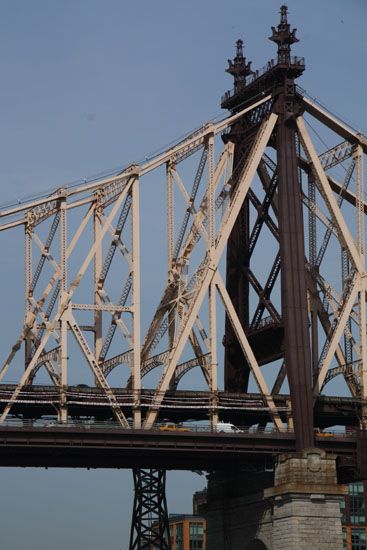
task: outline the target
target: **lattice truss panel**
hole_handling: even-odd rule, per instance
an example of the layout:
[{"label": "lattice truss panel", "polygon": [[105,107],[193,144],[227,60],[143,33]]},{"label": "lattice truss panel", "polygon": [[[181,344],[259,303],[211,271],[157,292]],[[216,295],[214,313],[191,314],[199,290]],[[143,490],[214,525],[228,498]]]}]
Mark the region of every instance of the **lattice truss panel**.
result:
[{"label": "lattice truss panel", "polygon": [[[261,101],[220,122],[205,125],[171,148],[139,165],[133,165],[114,177],[56,191],[46,198],[23,204],[0,213],[1,231],[24,227],[25,289],[24,323],[1,368],[0,381],[15,380],[11,370],[21,374],[2,411],[0,422],[4,421],[24,397],[24,390],[46,374],[59,396],[55,406],[60,420],[68,420],[68,393],[73,370],[77,362],[72,355],[76,342],[82,359],[102,397],[120,425],[151,428],[157,420],[167,391],[175,390],[183,377],[195,368],[201,375],[210,399],[210,415],[213,425],[218,421],[218,367],[221,373],[221,343],[225,312],[251,370],[252,379],[275,426],[281,430],[288,416],[276,406],[274,396],[287,388],[286,366],[279,360],[272,367],[279,370],[270,383],[250,341],[254,330],[282,324],[279,291],[280,263],[277,222],[277,168],[273,137],[278,117],[272,110],[272,97],[264,97]],[[306,98],[301,98],[308,118],[324,124],[336,145],[328,150],[317,151],[304,117],[297,118],[297,147],[304,217],[309,325],[312,348],[312,365],[315,397],[336,375],[343,376],[352,395],[366,397],[367,388],[365,240],[364,217],[367,207],[363,186],[363,154],[367,149],[366,139],[338,121]],[[140,299],[140,281],[149,279],[149,273],[141,273],[140,228],[144,215],[139,205],[139,196],[145,192],[143,180],[156,171],[160,174],[148,183],[155,186],[158,197],[166,197],[166,213],[161,233],[154,236],[155,241],[162,244],[162,251],[155,261],[162,263],[168,257],[166,282],[159,303],[149,323],[141,321],[141,312],[146,306]],[[249,282],[251,286],[249,327],[243,327],[227,291],[223,273],[227,241],[246,197],[250,201],[251,215]],[[233,171],[234,143],[219,138],[234,122],[251,113],[257,129],[243,162]],[[147,398],[142,399],[141,389],[144,376],[157,371],[157,382]],[[109,379],[120,371],[123,392],[116,394]],[[125,412],[127,403],[131,408],[132,423]],[[16,357],[20,358],[21,371],[14,366]],[[264,256],[269,257],[269,265],[265,268]],[[166,172],[162,188],[162,169]]]}]

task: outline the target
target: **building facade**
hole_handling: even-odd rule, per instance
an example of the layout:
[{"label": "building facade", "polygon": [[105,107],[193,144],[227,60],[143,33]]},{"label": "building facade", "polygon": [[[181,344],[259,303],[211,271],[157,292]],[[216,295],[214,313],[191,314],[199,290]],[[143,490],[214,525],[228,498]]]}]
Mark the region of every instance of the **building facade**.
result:
[{"label": "building facade", "polygon": [[197,515],[175,514],[170,514],[169,519],[170,536],[172,545],[172,550],[206,550],[206,530],[205,528],[206,524],[205,519]]},{"label": "building facade", "polygon": [[340,505],[342,516],[343,535],[344,549],[349,550],[367,550],[367,535],[366,537],[367,525],[366,513],[367,505],[367,481],[359,481],[350,484],[348,494],[341,498]]}]

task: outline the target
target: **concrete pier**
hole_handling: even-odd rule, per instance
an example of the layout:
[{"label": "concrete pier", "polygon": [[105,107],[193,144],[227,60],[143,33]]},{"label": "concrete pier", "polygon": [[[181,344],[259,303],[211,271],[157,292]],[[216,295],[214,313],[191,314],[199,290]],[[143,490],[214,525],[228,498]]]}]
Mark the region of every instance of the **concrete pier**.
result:
[{"label": "concrete pier", "polygon": [[207,521],[207,547],[211,550],[310,550],[343,550],[341,519],[339,498],[347,492],[347,488],[337,483],[336,468],[336,459],[319,449],[309,449],[302,452],[280,456],[274,472],[246,472],[229,475],[214,473],[209,478],[207,503],[202,511]]}]

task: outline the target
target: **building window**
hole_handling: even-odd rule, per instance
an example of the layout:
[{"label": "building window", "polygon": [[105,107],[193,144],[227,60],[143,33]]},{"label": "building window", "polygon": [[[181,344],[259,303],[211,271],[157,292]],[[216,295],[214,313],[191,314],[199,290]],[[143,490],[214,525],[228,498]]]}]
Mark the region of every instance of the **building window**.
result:
[{"label": "building window", "polygon": [[203,548],[203,538],[204,528],[202,523],[195,522],[195,523],[191,522],[189,528],[189,534],[190,538],[189,547],[190,550],[202,550]]},{"label": "building window", "polygon": [[352,525],[363,525],[365,522],[365,510],[364,497],[363,493],[361,494],[350,494],[350,521]]},{"label": "building window", "polygon": [[346,504],[345,499],[346,498],[342,497],[340,499],[340,507],[341,517],[341,521],[343,525],[346,524]]},{"label": "building window", "polygon": [[363,482],[356,482],[349,484],[349,494],[352,495],[363,495],[364,491],[364,487]]},{"label": "building window", "polygon": [[201,523],[190,523],[189,531],[190,533],[190,538],[191,536],[196,537],[201,536],[202,538],[203,532],[203,524]]},{"label": "building window", "polygon": [[353,528],[351,530],[351,549],[354,550],[366,550],[366,533],[365,529],[361,529]]},{"label": "building window", "polygon": [[347,548],[347,532],[346,528],[344,528],[342,529],[343,545],[343,550],[347,550],[348,546]]},{"label": "building window", "polygon": [[176,550],[183,550],[183,524],[181,523],[177,523],[176,526]]}]

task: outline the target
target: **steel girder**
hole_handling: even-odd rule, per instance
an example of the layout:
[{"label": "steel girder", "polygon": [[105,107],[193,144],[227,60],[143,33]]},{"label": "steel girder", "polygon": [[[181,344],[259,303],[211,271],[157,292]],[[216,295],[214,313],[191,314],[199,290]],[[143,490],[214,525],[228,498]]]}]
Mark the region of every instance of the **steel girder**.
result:
[{"label": "steel girder", "polygon": [[166,480],[166,471],[154,469],[133,469],[134,487],[135,494],[134,501],[131,528],[129,550],[152,550],[156,549],[169,550],[172,548],[170,538],[165,488]]},{"label": "steel girder", "polygon": [[[286,79],[283,57],[270,64],[265,72],[252,75],[244,87],[225,98],[233,113],[218,123],[207,123],[180,142],[139,165],[132,165],[112,177],[60,189],[48,196],[0,211],[0,231],[25,229],[25,321],[0,370],[0,381],[6,381],[23,349],[24,370],[0,417],[3,423],[27,387],[38,380],[40,373],[45,371],[59,393],[58,416],[63,423],[69,419],[67,392],[73,364],[70,355],[72,336],[120,426],[130,426],[111,388],[109,377],[120,369],[127,373],[125,388],[133,400],[132,425],[151,429],[161,415],[164,399],[193,368],[198,369],[212,399],[210,419],[214,428],[219,418],[218,393],[222,365],[218,352],[221,306],[226,316],[225,386],[239,392],[245,390],[251,379],[276,428],[283,429],[283,417],[273,399],[285,382],[290,386],[291,400],[287,424],[295,427],[301,447],[312,443],[312,395],[316,398],[337,373],[344,377],[350,390],[356,397],[367,398],[367,357],[365,303],[364,216],[367,210],[363,189],[363,155],[366,151],[366,139],[306,98],[294,86],[293,78],[303,71],[301,62],[289,57]],[[146,331],[142,331],[140,278],[145,277],[140,268],[141,181],[162,167],[166,173],[167,276],[161,298]],[[319,155],[307,129],[303,110],[337,134],[337,144]],[[155,369],[161,369],[148,407],[142,407],[141,380]],[[258,269],[256,257],[264,244],[263,237],[274,243],[269,267]],[[327,268],[328,257],[339,247],[342,261],[338,283]],[[284,358],[271,384],[261,367],[276,357]],[[122,262],[119,294],[115,298],[109,285],[117,260]],[[350,163],[344,179],[335,171],[348,159]],[[274,83],[259,100],[260,82]],[[79,248],[89,230],[92,235],[88,246]],[[227,254],[227,281],[224,285],[223,264]],[[352,208],[353,216],[344,214],[345,202]],[[186,164],[194,174],[189,185]],[[260,352],[272,341],[271,353]],[[273,319],[270,323],[264,315],[266,308]],[[245,108],[237,102],[243,97],[247,102]],[[303,215],[305,206],[308,210],[308,220]],[[352,378],[348,365],[354,364]]]}]

